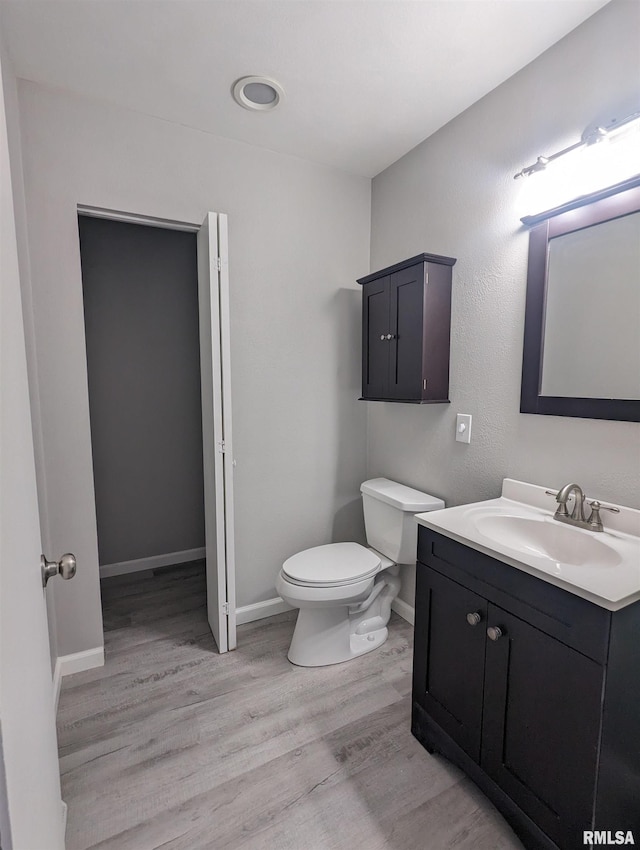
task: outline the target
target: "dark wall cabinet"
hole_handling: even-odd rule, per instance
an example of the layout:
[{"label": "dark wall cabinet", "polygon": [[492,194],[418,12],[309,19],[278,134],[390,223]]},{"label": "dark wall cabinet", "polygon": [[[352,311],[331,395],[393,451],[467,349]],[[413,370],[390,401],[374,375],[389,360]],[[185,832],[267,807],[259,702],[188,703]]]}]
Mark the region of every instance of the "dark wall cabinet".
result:
[{"label": "dark wall cabinet", "polygon": [[430,752],[440,752],[465,770],[503,813],[527,848],[572,850],[583,846],[583,830],[633,831],[636,843],[640,837],[640,602],[613,613],[421,526],[419,530],[412,724],[412,732]]},{"label": "dark wall cabinet", "polygon": [[422,403],[448,402],[450,325],[452,268],[456,259],[429,254],[422,254],[357,280],[363,287],[363,363],[362,398],[368,400]]}]

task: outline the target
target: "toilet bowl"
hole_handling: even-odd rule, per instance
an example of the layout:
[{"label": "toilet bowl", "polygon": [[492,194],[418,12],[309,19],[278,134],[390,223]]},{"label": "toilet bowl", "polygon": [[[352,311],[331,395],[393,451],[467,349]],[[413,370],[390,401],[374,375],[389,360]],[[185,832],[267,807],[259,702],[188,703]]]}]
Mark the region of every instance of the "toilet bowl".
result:
[{"label": "toilet bowl", "polygon": [[414,513],[444,508],[442,500],[384,478],[364,482],[361,487],[368,547],[352,542],[327,544],[302,551],[285,561],[276,581],[276,589],[281,598],[299,612],[288,655],[289,661],[300,666],[323,666],[347,661],[374,650],[387,640],[391,605],[400,588],[400,564],[415,563],[417,526],[413,518]]}]

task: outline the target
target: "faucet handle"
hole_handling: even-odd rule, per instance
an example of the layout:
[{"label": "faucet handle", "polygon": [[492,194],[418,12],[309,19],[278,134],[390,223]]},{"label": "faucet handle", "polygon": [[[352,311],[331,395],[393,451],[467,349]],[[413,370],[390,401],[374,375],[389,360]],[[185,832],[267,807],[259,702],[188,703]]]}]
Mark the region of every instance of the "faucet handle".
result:
[{"label": "faucet handle", "polygon": [[588,503],[592,509],[591,513],[587,521],[593,531],[601,532],[604,530],[600,514],[600,510],[604,509],[615,513],[619,513],[620,509],[612,506],[602,505],[599,501],[595,500]]},{"label": "faucet handle", "polygon": [[569,515],[566,504],[566,501],[560,502],[558,498],[560,491],[554,491],[546,490],[544,494],[550,495],[555,497],[558,504],[556,511],[556,516],[569,517]]},{"label": "faucet handle", "polygon": [[595,500],[587,503],[594,509],[601,510],[605,510],[616,513],[620,513],[620,508],[614,506],[602,505],[599,501]]}]

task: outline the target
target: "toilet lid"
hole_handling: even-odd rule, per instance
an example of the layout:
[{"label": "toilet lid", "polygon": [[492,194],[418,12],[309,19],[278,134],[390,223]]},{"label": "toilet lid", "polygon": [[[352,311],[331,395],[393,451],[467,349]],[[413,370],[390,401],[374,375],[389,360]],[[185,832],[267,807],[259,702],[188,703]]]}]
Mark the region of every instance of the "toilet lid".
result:
[{"label": "toilet lid", "polygon": [[380,557],[372,551],[356,543],[348,542],[323,545],[302,551],[285,561],[282,572],[290,579],[300,584],[319,586],[332,586],[353,583],[375,575],[379,570],[381,563]]}]

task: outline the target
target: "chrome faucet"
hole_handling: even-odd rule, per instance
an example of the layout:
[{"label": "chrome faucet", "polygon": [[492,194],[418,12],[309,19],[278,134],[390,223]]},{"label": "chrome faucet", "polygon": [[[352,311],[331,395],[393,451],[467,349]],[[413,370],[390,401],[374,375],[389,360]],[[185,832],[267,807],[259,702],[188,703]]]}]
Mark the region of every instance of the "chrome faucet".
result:
[{"label": "chrome faucet", "polygon": [[[600,514],[600,510],[606,510],[617,513],[621,511],[616,507],[603,505],[598,501],[587,502],[591,508],[591,512],[587,520],[584,512],[585,496],[580,486],[575,483],[568,483],[556,493],[552,491],[545,491],[549,495],[554,495],[558,504],[554,517],[558,521],[596,532],[604,531]],[[567,502],[573,493],[574,497],[574,506],[570,516],[567,507]]]}]

